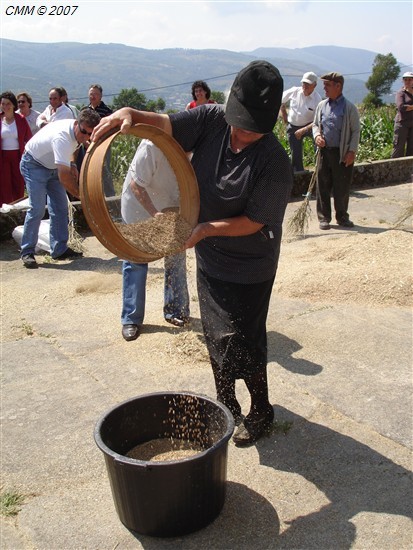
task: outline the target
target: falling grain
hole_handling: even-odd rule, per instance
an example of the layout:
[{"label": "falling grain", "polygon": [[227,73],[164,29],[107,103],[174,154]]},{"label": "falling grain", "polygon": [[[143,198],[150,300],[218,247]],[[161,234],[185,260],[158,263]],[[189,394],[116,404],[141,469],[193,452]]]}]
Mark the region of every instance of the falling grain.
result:
[{"label": "falling grain", "polygon": [[175,254],[180,251],[192,232],[192,228],[188,222],[178,213],[174,212],[166,212],[161,215],[142,221],[129,224],[114,223],[122,235],[127,239],[139,250],[146,253],[163,256]]}]

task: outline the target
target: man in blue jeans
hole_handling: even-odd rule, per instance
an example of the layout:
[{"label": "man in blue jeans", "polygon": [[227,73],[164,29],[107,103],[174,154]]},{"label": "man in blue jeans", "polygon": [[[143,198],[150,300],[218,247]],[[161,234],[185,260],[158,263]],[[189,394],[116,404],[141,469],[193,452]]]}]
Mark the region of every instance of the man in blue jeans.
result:
[{"label": "man in blue jeans", "polygon": [[[179,208],[179,190],[175,175],[169,163],[161,150],[148,140],[142,140],[132,161],[124,183],[121,201],[121,210],[123,221],[127,223],[133,223],[157,216],[162,216],[164,209]],[[148,263],[134,263],[127,261],[123,261],[123,301],[121,317],[122,335],[127,342],[139,338],[145,312],[146,284],[148,269]],[[187,287],[186,264],[186,253],[182,252],[175,255],[165,257],[164,262],[165,271],[164,276],[164,306],[163,311],[165,320],[175,326],[182,327],[189,322],[189,296]]]},{"label": "man in blue jeans", "polygon": [[26,145],[20,164],[20,170],[24,178],[29,200],[29,209],[26,214],[21,245],[21,256],[24,266],[28,268],[38,268],[35,256],[35,248],[37,243],[40,223],[45,213],[45,206],[47,202],[50,220],[50,248],[52,258],[61,260],[79,257],[82,253],[73,251],[67,244],[69,238],[68,219],[68,204],[67,191],[75,197],[79,197],[78,172],[72,160],[75,150],[89,139],[93,130],[100,120],[100,116],[89,108],[81,111],[77,120],[65,119],[48,124],[33,136]]}]

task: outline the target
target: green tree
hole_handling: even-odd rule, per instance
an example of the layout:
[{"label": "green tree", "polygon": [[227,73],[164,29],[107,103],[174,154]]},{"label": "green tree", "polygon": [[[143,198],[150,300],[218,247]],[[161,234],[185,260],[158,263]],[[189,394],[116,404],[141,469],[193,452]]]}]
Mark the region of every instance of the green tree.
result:
[{"label": "green tree", "polygon": [[225,102],[225,96],[224,92],[218,91],[211,91],[211,99],[216,101],[219,104],[224,104]]},{"label": "green tree", "polygon": [[372,72],[365,85],[369,92],[363,101],[363,105],[378,107],[383,105],[383,102],[381,98],[382,95],[390,93],[392,84],[398,77],[400,73],[400,68],[396,59],[391,52],[386,55],[378,54],[375,58],[373,65]]},{"label": "green tree", "polygon": [[149,100],[147,103],[147,109],[148,111],[157,112],[164,111],[166,105],[165,101],[161,98],[156,99],[158,100]]},{"label": "green tree", "polygon": [[161,97],[156,100],[147,100],[145,95],[143,93],[139,93],[136,88],[132,88],[128,89],[122,89],[118,95],[113,98],[112,107],[115,110],[125,107],[129,107],[140,110],[147,111],[158,112],[165,109],[165,102]]}]

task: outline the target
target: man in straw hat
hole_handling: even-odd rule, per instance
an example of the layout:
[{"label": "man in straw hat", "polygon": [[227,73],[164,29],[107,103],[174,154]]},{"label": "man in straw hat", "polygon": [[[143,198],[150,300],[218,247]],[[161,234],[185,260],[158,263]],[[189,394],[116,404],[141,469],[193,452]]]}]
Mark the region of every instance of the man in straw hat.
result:
[{"label": "man in straw hat", "polygon": [[331,202],[331,193],[333,194],[335,214],[338,225],[347,228],[351,228],[355,226],[349,218],[348,209],[350,190],[352,180],[354,164],[360,137],[360,123],[357,108],[342,95],[344,80],[342,75],[336,72],[331,72],[322,76],[326,98],[319,103],[316,109],[313,126],[313,134],[316,144],[320,149],[321,154],[317,176],[317,212],[320,229],[329,230],[332,217]]},{"label": "man in straw hat", "polygon": [[[197,283],[201,318],[215,381],[217,398],[229,408],[239,426],[234,436],[236,445],[247,446],[262,437],[272,423],[274,412],[269,400],[267,378],[267,344],[266,319],[280,251],[282,224],[292,185],[292,170],[287,154],[272,132],[279,113],[283,89],[283,80],[277,68],[265,61],[256,60],[238,73],[231,88],[226,108],[221,105],[203,105],[195,109],[167,115],[124,108],[103,119],[92,136],[95,141],[110,129],[119,126],[126,134],[131,124],[144,123],[159,127],[176,139],[186,152],[193,152],[192,163],[197,177],[200,193],[200,221],[185,244],[185,248],[195,247],[197,262]],[[236,378],[244,380],[251,397],[251,405],[247,416],[243,419],[235,391]]]}]

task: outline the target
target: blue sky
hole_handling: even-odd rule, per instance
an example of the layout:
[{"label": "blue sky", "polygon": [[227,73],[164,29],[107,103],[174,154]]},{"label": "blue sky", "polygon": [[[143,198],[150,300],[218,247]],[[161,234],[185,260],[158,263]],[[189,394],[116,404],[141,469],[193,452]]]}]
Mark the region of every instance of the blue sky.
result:
[{"label": "blue sky", "polygon": [[282,1],[178,1],[172,0],[154,1],[75,0],[71,3],[59,0],[36,0],[22,4],[39,7],[78,5],[74,15],[6,15],[6,8],[17,4],[10,1],[1,0],[1,37],[34,42],[55,42],[118,43],[150,49],[179,48],[203,49],[212,48],[240,51],[250,51],[260,47],[277,47],[296,48],[315,45],[331,45],[361,48],[384,54],[393,53],[398,60],[408,64],[412,64],[412,0],[378,1],[360,0],[352,1],[326,0]]}]

